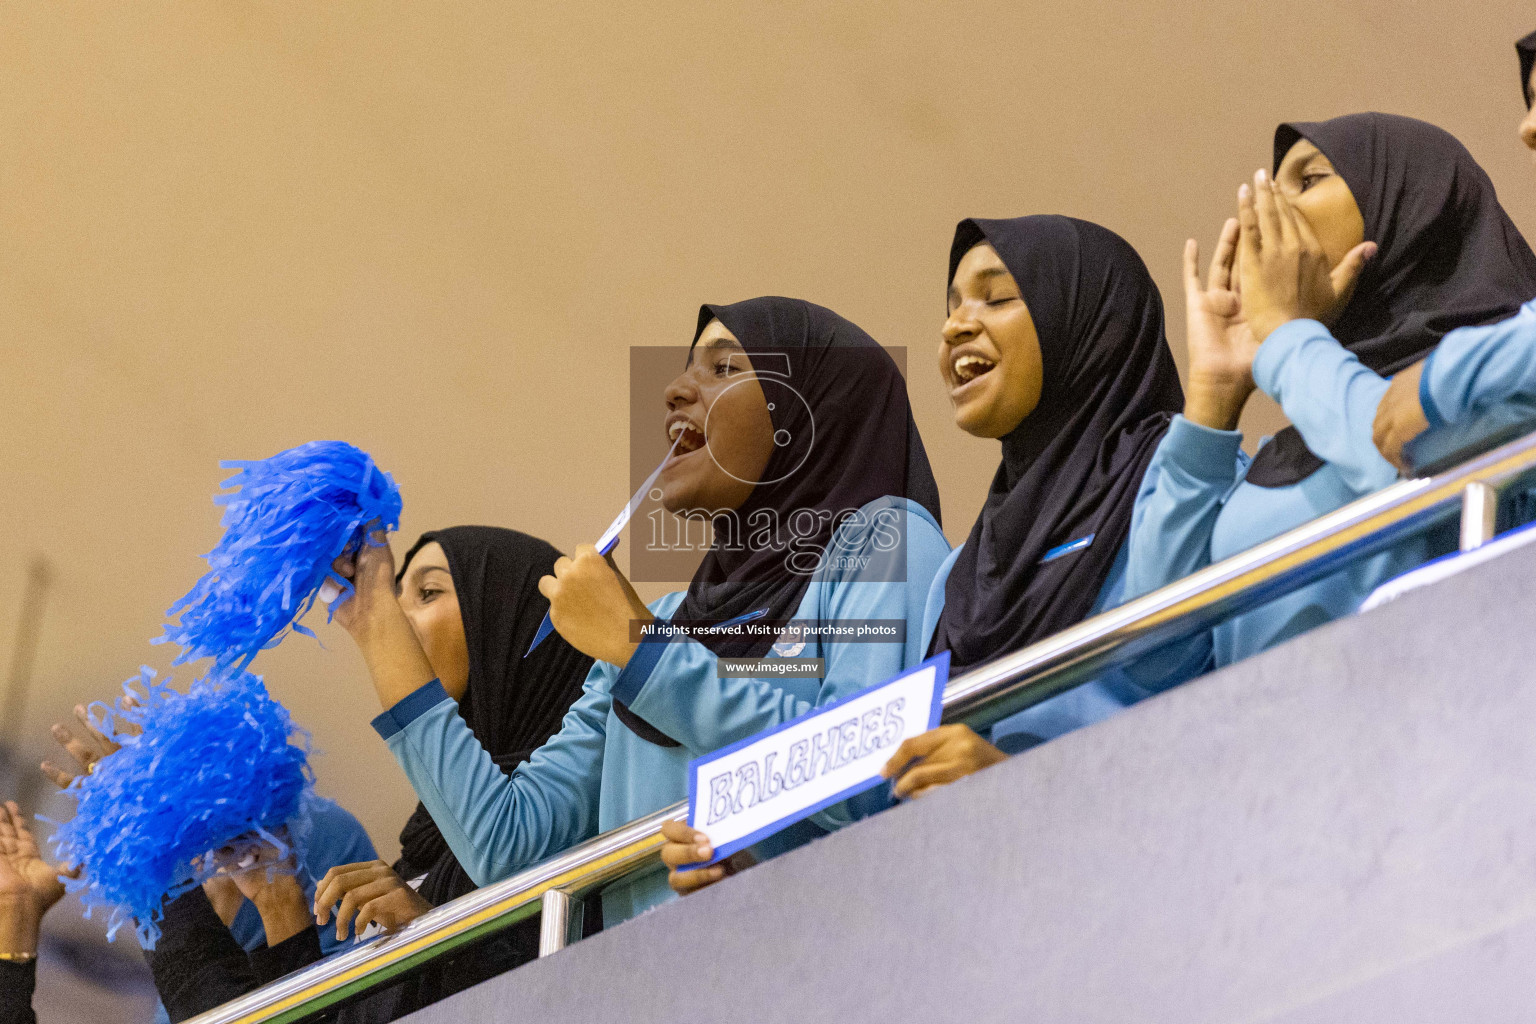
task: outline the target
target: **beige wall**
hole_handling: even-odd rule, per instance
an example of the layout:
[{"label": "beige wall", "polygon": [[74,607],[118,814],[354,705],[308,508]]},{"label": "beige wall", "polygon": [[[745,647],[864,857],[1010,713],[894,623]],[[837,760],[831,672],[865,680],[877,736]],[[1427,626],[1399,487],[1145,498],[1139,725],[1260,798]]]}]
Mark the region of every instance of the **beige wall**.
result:
[{"label": "beige wall", "polygon": [[[627,491],[627,346],[687,343],[697,304],[777,291],[826,303],[909,353],[916,412],[941,479],[951,539],[964,536],[995,462],[995,448],[956,433],[931,367],[950,231],[960,216],[1063,212],[1103,221],[1137,245],[1175,305],[1172,333],[1179,348],[1177,256],[1188,232],[1209,243],[1241,177],[1266,160],[1273,123],[1378,107],[1446,125],[1486,164],[1519,223],[1536,229],[1536,175],[1513,139],[1519,104],[1511,40],[1536,26],[1529,3],[1278,2],[1251,6],[1179,3],[569,3],[32,2],[0,4],[0,654],[8,652],[27,557],[41,551],[58,567],[25,732],[41,753],[47,725],[75,701],[106,694],[142,662],[164,667],[169,653],[145,643],[217,538],[217,459],[260,456],[313,437],[344,437],[372,451],[406,493],[405,533],[468,520],[517,526],[568,547],[599,532]],[[259,662],[275,690],[316,733],[321,788],[355,809],[387,853],[413,797],[367,720],[378,709],[353,649],[322,626],[328,649],[297,637]]]}]

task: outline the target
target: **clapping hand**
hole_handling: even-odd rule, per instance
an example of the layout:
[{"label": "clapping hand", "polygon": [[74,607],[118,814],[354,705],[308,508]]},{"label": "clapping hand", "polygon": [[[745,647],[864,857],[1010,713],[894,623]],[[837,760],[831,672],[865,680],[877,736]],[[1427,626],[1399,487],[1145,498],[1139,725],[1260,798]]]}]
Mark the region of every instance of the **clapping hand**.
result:
[{"label": "clapping hand", "polygon": [[1246,317],[1255,338],[1261,343],[1279,326],[1294,319],[1313,319],[1329,325],[1347,304],[1367,260],[1378,251],[1374,241],[1357,244],[1333,268],[1305,216],[1294,210],[1285,194],[1262,169],[1255,174],[1252,188],[1245,184],[1239,191],[1239,242],[1241,287]]},{"label": "clapping hand", "polygon": [[1239,221],[1233,217],[1224,223],[1204,281],[1199,273],[1199,243],[1192,238],[1186,242],[1183,261],[1183,276],[1186,305],[1186,341],[1189,357],[1189,384],[1184,415],[1192,421],[1214,429],[1234,430],[1244,405],[1254,389],[1251,366],[1258,347],[1244,313],[1235,265],[1239,234]]},{"label": "clapping hand", "polygon": [[[16,802],[6,802],[0,809],[0,955],[10,959],[29,959],[36,955],[41,921],[46,912],[63,897],[65,890],[60,871],[43,859],[36,841]],[[78,868],[61,873],[68,877],[78,876]]]}]

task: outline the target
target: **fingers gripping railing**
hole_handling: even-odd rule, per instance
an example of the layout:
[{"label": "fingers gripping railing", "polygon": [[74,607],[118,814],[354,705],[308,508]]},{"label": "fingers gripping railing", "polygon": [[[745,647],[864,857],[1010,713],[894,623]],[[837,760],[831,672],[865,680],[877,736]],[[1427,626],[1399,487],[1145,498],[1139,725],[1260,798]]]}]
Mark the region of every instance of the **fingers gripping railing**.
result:
[{"label": "fingers gripping railing", "polygon": [[[1493,537],[1498,492],[1536,473],[1536,434],[1531,434],[1435,476],[1400,482],[1181,580],[952,680],[943,695],[945,720],[984,724],[1042,701],[1165,644],[1199,633],[1221,620],[1330,574],[1352,559],[1369,554],[1460,513],[1462,549],[1473,549]],[[581,899],[615,879],[657,866],[662,822],[685,815],[686,805],[680,802],[572,848],[528,870],[430,912],[398,932],[301,971],[196,1018],[193,1024],[246,1024],[293,1021],[386,982],[414,966],[519,921],[542,908],[541,955],[554,952],[579,937]]]}]

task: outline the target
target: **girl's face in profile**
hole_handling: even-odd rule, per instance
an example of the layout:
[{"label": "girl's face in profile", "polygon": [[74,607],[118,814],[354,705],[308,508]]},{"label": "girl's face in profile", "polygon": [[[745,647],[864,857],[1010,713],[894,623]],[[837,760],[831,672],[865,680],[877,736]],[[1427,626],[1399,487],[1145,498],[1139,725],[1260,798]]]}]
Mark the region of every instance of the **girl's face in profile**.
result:
[{"label": "girl's face in profile", "polygon": [[1336,267],[1351,250],[1364,241],[1364,226],[1362,214],[1344,178],[1336,172],[1329,159],[1308,140],[1300,139],[1288,151],[1275,174],[1275,184],[1282,190],[1293,207],[1304,216],[1323,249],[1331,268]]},{"label": "girl's face in profile", "polygon": [[415,553],[399,586],[398,601],[441,684],[451,697],[460,701],[467,689],[469,667],[466,637],[455,587],[445,552],[437,542],[430,542]]},{"label": "girl's face in profile", "polygon": [[707,325],[692,349],[687,368],[663,392],[668,411],[665,421],[669,444],[679,442],[657,481],[665,508],[676,514],[706,516],[741,507],[763,475],[774,448],[774,430],[768,405],[747,353],[728,329],[716,318]]},{"label": "girl's face in profile", "polygon": [[1011,432],[1036,408],[1042,392],[1043,368],[1038,335],[1017,283],[990,244],[983,242],[970,249],[958,264],[948,295],[949,315],[944,324],[938,358],[940,376],[948,389],[956,425],[974,436],[998,439]]}]

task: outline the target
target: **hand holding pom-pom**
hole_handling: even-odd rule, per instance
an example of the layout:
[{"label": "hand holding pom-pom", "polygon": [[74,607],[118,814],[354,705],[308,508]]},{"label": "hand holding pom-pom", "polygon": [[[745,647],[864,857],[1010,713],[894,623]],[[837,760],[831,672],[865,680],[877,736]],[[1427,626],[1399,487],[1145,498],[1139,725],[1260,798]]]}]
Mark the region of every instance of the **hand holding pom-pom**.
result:
[{"label": "hand holding pom-pom", "polygon": [[[237,860],[264,841],[282,851],[279,859],[303,856],[303,807],[313,789],[307,753],[307,738],[256,677],[247,674],[198,680],[184,695],[157,681],[147,668],[136,682],[145,691],[132,709],[123,702],[100,717],[102,732],[121,749],[96,762],[94,772],[76,778],[65,791],[78,803],[74,818],[59,825],[51,843],[62,860],[86,866],[83,876],[66,887],[79,893],[87,908],[110,908],[109,939],[124,924],[134,922],[142,946],[154,948],[165,901],[217,874],[207,852],[229,846]],[[131,735],[127,722],[143,731]]]},{"label": "hand holding pom-pom", "polygon": [[361,647],[365,647],[372,637],[394,625],[396,618],[408,628],[408,622],[400,608],[394,582],[395,566],[392,552],[382,533],[374,532],[368,536],[368,542],[336,558],[332,564],[332,571],[351,585],[351,595],[345,602],[332,604],[332,620],[346,630]]},{"label": "hand holding pom-pom", "polygon": [[334,620],[351,635],[366,663],[383,707],[388,708],[434,678],[436,674],[399,602],[395,588],[393,555],[380,534],[372,534],[369,542],[335,560],[331,569],[352,587],[353,595],[343,604],[334,606]]},{"label": "hand holding pom-pom", "polygon": [[226,507],[223,538],[207,558],[211,570],[166,614],[178,619],[157,642],[174,642],[183,649],[175,661],[212,656],[218,669],[246,667],[258,651],[277,644],[288,628],[313,636],[298,620],[307,612],[325,582],[336,595],[328,602],[334,611],[347,603],[351,585],[332,571],[332,561],[363,546],[365,526],[383,533],[397,528],[402,506],[398,488],[366,453],[344,442],[313,441],[262,460],[222,463],[241,472],[225,483],[237,489],[214,499]]},{"label": "hand holding pom-pom", "polygon": [[[235,888],[238,896],[252,903],[261,917],[268,947],[272,946],[308,928],[312,923],[309,907],[298,879],[292,846],[281,849],[257,835],[246,835],[202,860],[200,867],[213,869],[216,875],[203,885],[227,882]],[[274,834],[285,842],[288,838],[286,829],[278,829]]]}]

